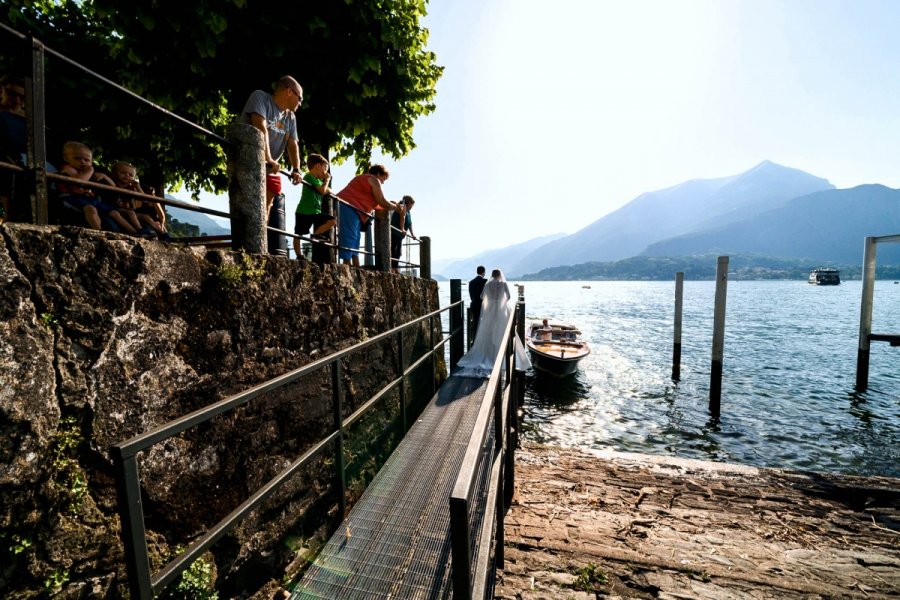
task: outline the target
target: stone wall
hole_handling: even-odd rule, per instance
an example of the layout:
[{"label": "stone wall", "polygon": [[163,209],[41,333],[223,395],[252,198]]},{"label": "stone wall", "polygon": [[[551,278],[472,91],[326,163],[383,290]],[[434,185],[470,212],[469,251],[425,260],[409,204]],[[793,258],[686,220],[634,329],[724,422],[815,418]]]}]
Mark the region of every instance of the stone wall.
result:
[{"label": "stone wall", "polygon": [[[110,445],[439,308],[435,282],[328,265],[323,267],[275,257],[257,257],[202,248],[186,248],[80,229],[0,224],[0,597],[27,598],[50,594],[68,598],[127,596]],[[331,374],[327,369],[154,447],[139,456],[153,569],[158,569],[181,546],[223,517],[332,429]],[[338,519],[333,482],[334,453],[327,453],[214,548],[208,560],[222,597],[263,597],[286,568],[296,570],[313,544]],[[396,393],[350,430],[345,458],[352,494],[358,494],[400,434]],[[345,417],[396,375],[397,343],[378,344],[344,362]],[[429,346],[430,333],[425,325],[403,337],[407,365]],[[437,373],[420,371],[408,396],[429,397],[433,379],[444,375],[442,362]]]}]

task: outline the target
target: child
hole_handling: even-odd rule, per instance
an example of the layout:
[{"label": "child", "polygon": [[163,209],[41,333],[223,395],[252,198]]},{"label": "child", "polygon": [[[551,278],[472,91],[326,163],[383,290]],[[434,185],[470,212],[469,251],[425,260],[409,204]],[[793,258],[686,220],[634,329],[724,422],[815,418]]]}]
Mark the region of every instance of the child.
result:
[{"label": "child", "polygon": [[[101,201],[96,195],[94,190],[82,187],[69,183],[58,183],[60,199],[71,208],[82,211],[87,222],[90,227],[97,230],[101,229],[101,218],[106,215],[125,232],[134,235],[138,230],[131,226],[114,207]],[[95,181],[109,185],[116,185],[108,176],[95,172],[93,165],[91,148],[79,142],[70,141],[63,146],[63,157],[64,165],[61,170],[61,174],[84,181]]]},{"label": "child", "polygon": [[[133,198],[126,196],[114,196],[112,203],[116,209],[129,224],[133,228],[140,234],[142,227],[135,212],[135,204]],[[124,162],[118,162],[113,167],[112,172],[112,176],[114,183],[117,187],[134,191],[140,191],[140,187],[135,188],[134,167]],[[121,169],[121,164],[131,169],[131,173],[130,180],[126,175],[124,185],[117,174],[117,168]]]},{"label": "child", "polygon": [[[155,235],[151,233],[149,235],[167,241],[171,240],[164,226],[165,216],[158,203],[141,202],[129,197],[119,197],[117,201],[120,211],[129,213],[128,217],[138,229],[143,231],[147,226],[154,231]],[[120,161],[113,166],[112,173],[116,186],[125,189],[145,194],[138,181],[135,167],[128,162]],[[160,219],[159,212],[163,214]],[[138,203],[142,204],[140,209]],[[148,208],[143,208],[145,204]]]},{"label": "child", "polygon": [[[307,235],[314,225],[313,236],[320,239],[335,226],[335,220],[333,216],[321,213],[322,196],[330,192],[328,184],[331,178],[328,161],[321,154],[310,154],[307,159],[308,172],[302,179],[312,186],[304,185],[296,211],[295,230],[296,235]],[[301,242],[300,238],[294,238],[293,243],[297,257],[301,257]]]}]

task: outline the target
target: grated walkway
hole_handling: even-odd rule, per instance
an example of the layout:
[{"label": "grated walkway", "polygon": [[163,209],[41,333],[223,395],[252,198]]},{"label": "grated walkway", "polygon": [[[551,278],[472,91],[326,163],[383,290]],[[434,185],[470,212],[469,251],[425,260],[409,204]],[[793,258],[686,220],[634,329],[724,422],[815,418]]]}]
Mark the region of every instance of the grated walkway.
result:
[{"label": "grated walkway", "polygon": [[340,528],[331,538],[291,595],[291,599],[329,598],[336,599],[406,598],[425,599],[448,598],[452,596],[449,525],[449,500],[488,380],[451,376],[442,386],[353,508]]}]

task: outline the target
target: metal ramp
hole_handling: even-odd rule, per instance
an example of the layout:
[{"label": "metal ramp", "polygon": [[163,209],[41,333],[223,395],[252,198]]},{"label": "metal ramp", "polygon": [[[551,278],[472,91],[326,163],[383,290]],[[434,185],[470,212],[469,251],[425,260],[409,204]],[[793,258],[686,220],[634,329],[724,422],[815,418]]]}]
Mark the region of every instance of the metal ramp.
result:
[{"label": "metal ramp", "polygon": [[[488,380],[457,377],[450,377],[442,386],[394,452],[373,480],[336,533],[331,538],[291,595],[291,599],[355,599],[392,598],[439,599],[452,597],[449,499],[472,433]],[[477,478],[485,480],[489,469],[484,468]]]}]

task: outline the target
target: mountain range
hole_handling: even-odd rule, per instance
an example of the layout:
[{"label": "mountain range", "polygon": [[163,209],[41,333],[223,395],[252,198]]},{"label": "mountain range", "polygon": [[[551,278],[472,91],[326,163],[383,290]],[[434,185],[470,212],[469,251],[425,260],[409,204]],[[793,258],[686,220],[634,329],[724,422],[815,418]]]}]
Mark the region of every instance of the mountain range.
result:
[{"label": "mountain range", "polygon": [[[225,235],[230,233],[230,229],[222,225],[204,213],[191,211],[173,206],[167,206],[166,211],[171,217],[182,223],[191,224],[197,226],[201,235]],[[166,195],[168,199],[179,200],[181,199]]]},{"label": "mountain range", "polygon": [[[661,190],[644,193],[620,208],[572,234],[535,244],[540,238],[505,249],[491,250],[498,257],[506,250],[517,249],[507,261],[484,261],[505,266],[509,277],[519,277],[549,268],[592,262],[611,262],[633,257],[671,257],[716,254],[739,254],[817,260],[825,264],[857,264],[861,262],[864,236],[900,233],[900,191],[880,185],[864,185],[849,189],[837,189],[826,179],[768,161],[764,161],[745,172],[722,178],[693,180]],[[900,260],[900,246],[892,244],[878,248],[879,263]],[[471,266],[477,259],[473,257],[459,262]]]}]

